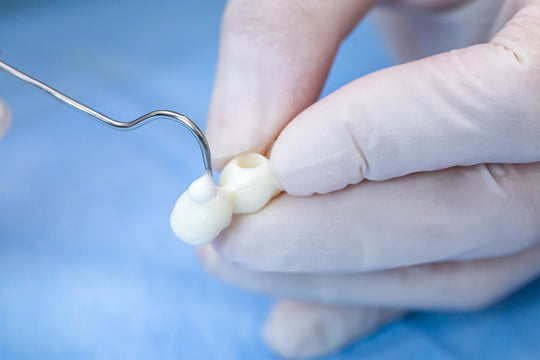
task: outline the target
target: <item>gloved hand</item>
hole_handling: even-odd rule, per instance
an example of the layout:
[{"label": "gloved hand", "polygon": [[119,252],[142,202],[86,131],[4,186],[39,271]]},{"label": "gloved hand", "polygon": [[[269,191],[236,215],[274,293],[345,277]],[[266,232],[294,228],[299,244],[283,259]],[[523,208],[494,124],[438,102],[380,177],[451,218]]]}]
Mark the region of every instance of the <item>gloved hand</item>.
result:
[{"label": "gloved hand", "polygon": [[533,279],[540,271],[540,162],[540,97],[540,1],[501,0],[451,1],[406,0],[386,2],[378,18],[402,60],[422,59],[385,69],[356,80],[315,103],[340,42],[377,1],[251,1],[231,0],[224,16],[218,71],[207,130],[217,168],[235,155],[248,151],[266,152],[277,137],[271,153],[271,167],[286,191],[256,214],[238,216],[212,245],[198,249],[200,257],[207,270],[230,283],[295,301],[279,301],[265,326],[265,339],[278,354],[292,357],[315,356],[331,351],[372,330],[406,310],[439,309],[468,310],[486,306]]},{"label": "gloved hand", "polygon": [[5,103],[1,100],[0,101],[0,138],[4,135],[8,128],[10,123],[11,118],[10,114],[9,109]]}]

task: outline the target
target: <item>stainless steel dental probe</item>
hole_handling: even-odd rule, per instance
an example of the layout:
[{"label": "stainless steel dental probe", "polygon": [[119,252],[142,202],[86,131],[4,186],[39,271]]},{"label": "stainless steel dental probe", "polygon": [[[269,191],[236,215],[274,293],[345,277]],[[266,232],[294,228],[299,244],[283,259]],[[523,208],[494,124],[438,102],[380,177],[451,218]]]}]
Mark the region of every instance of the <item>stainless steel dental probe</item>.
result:
[{"label": "stainless steel dental probe", "polygon": [[213,177],[211,162],[211,156],[209,146],[204,134],[196,124],[186,116],[176,112],[165,110],[157,110],[146,114],[129,122],[120,122],[102,114],[67,96],[40,81],[25,74],[5,63],[0,60],[0,69],[10,75],[26,83],[31,86],[52,96],[75,109],[92,117],[104,124],[119,130],[128,130],[135,129],[159,118],[167,118],[178,122],[187,127],[196,138],[200,148],[206,173]]}]

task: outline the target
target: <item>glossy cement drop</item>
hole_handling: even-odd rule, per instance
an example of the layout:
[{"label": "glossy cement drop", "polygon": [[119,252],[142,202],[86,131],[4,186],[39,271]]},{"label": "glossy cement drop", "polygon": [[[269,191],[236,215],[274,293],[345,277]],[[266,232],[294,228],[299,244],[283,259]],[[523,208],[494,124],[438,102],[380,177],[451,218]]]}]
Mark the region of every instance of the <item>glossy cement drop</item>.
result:
[{"label": "glossy cement drop", "polygon": [[196,202],[201,203],[207,202],[211,200],[216,196],[217,192],[211,173],[205,171],[205,174],[193,182],[188,189],[188,193],[191,199]]}]

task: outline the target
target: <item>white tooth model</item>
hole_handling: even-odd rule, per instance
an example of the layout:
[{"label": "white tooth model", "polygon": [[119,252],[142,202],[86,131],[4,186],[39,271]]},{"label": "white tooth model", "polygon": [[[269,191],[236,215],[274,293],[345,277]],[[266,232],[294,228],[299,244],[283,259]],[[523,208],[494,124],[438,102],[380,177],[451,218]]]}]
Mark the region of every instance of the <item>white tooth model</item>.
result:
[{"label": "white tooth model", "polygon": [[258,153],[248,153],[235,158],[228,163],[223,170],[218,187],[214,185],[211,174],[206,173],[194,182],[179,198],[171,214],[170,223],[173,232],[182,240],[192,245],[201,245],[209,243],[215,239],[221,231],[231,223],[233,214],[243,214],[256,212],[262,208],[275,196],[281,192],[280,188],[274,183],[268,159]]}]

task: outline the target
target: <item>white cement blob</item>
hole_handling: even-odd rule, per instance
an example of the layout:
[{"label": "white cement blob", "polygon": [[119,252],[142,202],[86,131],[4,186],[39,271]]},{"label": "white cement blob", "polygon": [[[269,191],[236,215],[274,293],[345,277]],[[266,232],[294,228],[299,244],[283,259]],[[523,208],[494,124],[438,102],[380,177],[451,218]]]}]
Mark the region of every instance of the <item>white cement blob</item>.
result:
[{"label": "white cement blob", "polygon": [[189,195],[192,200],[200,203],[207,202],[214,198],[217,194],[217,190],[212,176],[210,172],[205,172],[205,174],[193,182],[188,189]]}]

